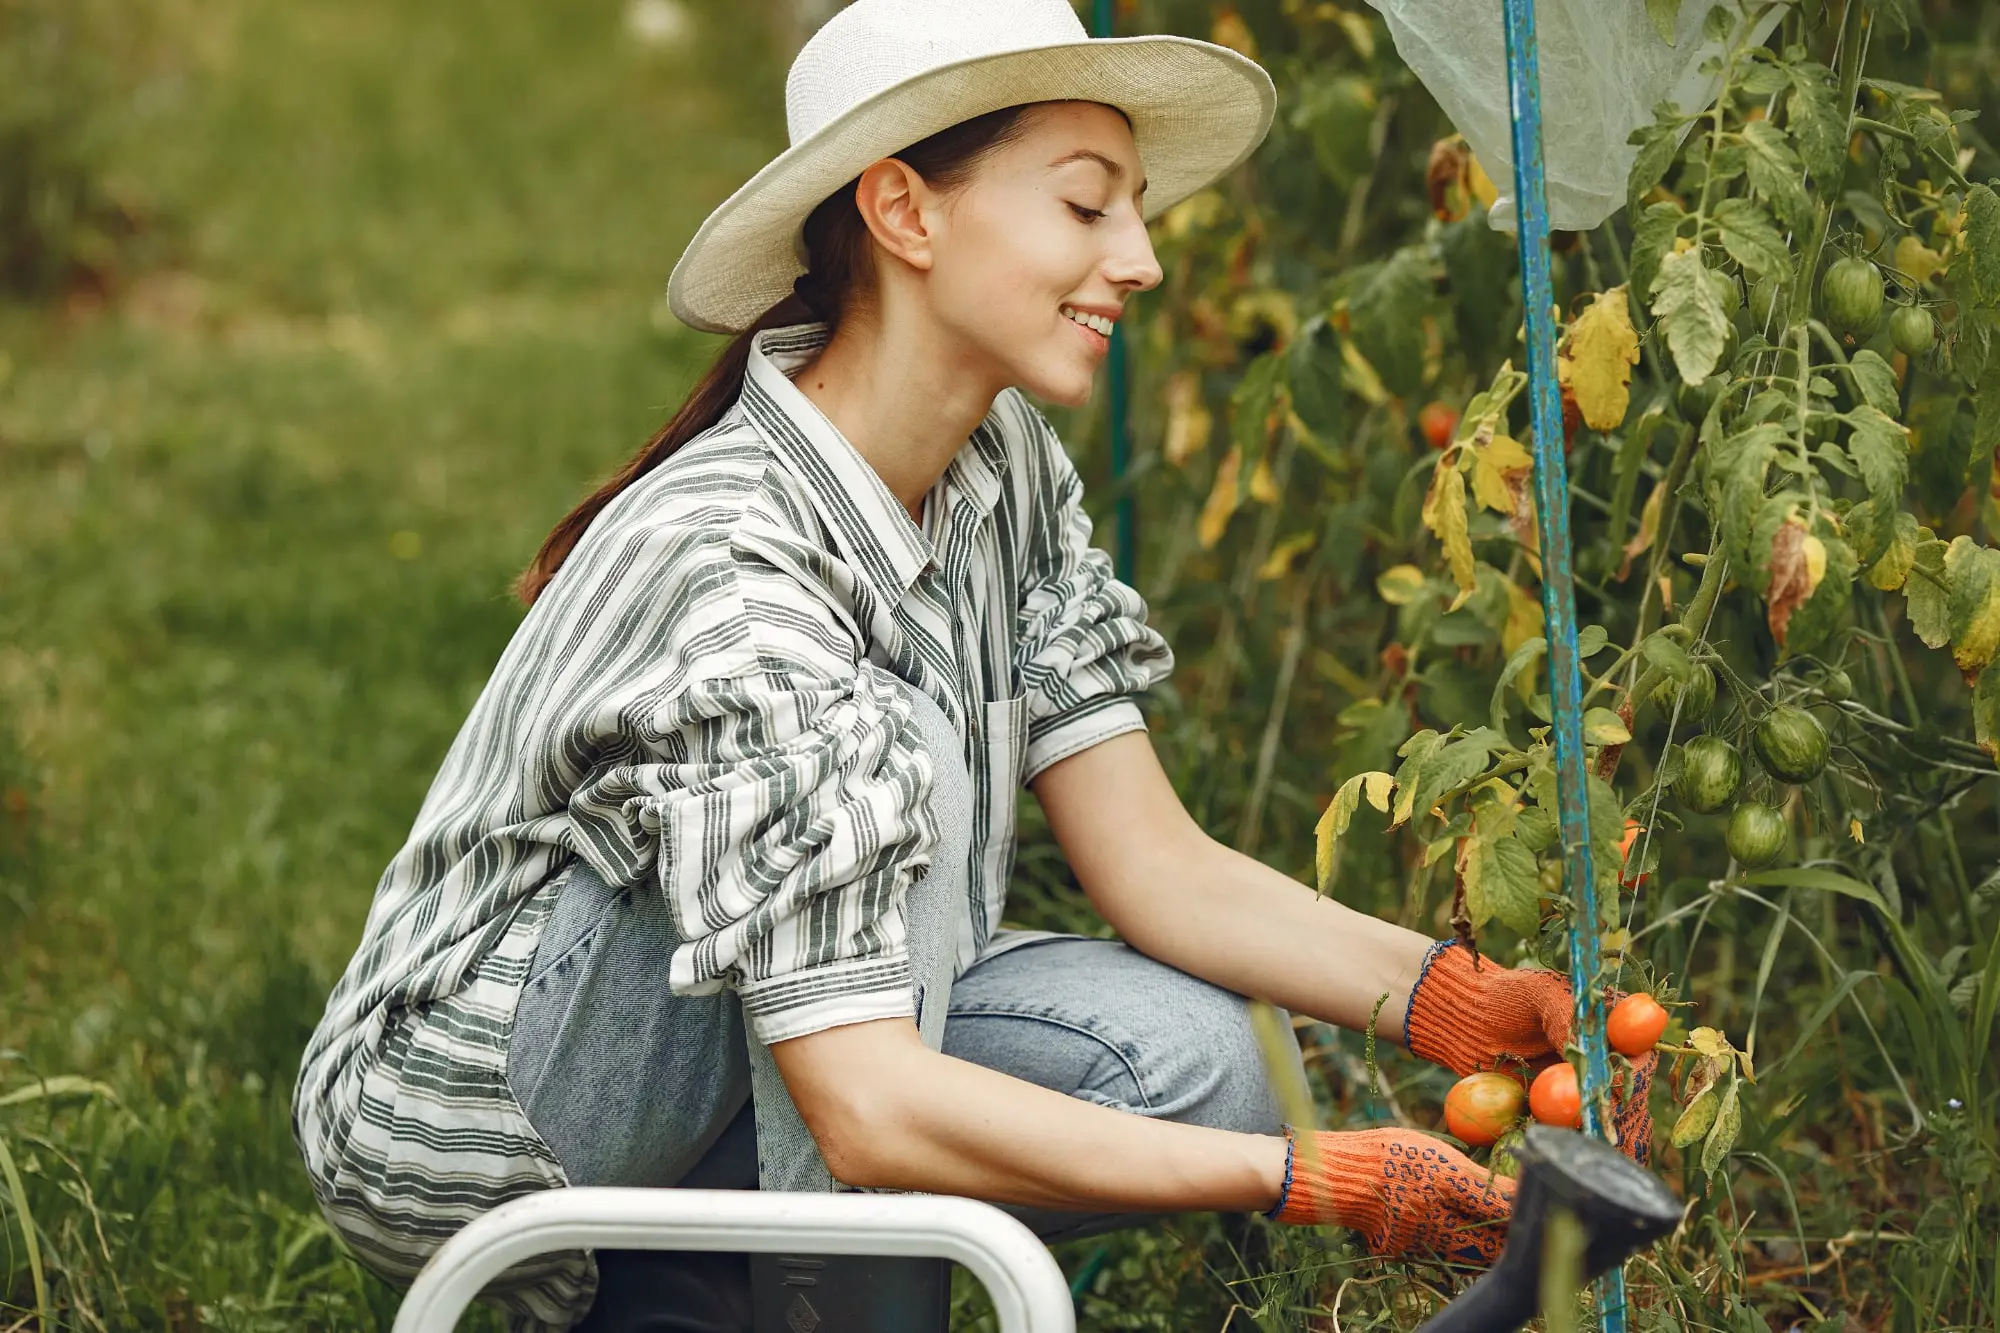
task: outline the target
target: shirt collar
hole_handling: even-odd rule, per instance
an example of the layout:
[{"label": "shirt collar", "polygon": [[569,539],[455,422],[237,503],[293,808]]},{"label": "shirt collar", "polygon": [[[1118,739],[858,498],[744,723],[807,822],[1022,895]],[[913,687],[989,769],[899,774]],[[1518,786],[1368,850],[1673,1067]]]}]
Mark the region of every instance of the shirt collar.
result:
[{"label": "shirt collar", "polygon": [[[789,470],[800,480],[821,517],[857,570],[893,606],[936,558],[932,544],[877,473],[820,410],[796,386],[789,376],[826,345],[827,326],[816,322],[764,330],[751,340],[742,401],[746,412]],[[1006,450],[996,404],[948,466],[945,477],[983,513],[991,512],[999,497]]]}]

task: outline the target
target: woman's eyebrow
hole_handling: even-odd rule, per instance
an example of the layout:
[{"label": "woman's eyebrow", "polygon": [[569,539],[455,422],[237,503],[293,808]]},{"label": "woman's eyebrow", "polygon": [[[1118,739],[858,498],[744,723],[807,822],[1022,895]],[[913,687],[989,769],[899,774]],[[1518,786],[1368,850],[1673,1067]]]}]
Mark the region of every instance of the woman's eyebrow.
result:
[{"label": "woman's eyebrow", "polygon": [[[1056,159],[1049,164],[1052,169],[1078,161],[1091,161],[1101,166],[1114,181],[1122,180],[1126,173],[1122,165],[1105,155],[1094,150],[1085,148],[1075,150]],[[1138,191],[1143,194],[1147,183],[1142,179]]]}]

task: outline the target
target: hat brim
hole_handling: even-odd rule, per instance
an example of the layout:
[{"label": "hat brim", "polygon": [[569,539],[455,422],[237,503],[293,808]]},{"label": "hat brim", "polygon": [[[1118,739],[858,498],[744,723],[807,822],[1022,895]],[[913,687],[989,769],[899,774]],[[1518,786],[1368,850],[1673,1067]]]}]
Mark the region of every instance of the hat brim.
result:
[{"label": "hat brim", "polygon": [[669,306],[682,322],[705,332],[739,333],[789,292],[804,266],[798,251],[800,229],[812,208],[871,164],[952,125],[1004,107],[1047,101],[1094,101],[1114,106],[1128,115],[1147,178],[1144,212],[1148,220],[1232,170],[1260,145],[1274,115],[1276,91],[1260,65],[1228,48],[1184,37],[1154,36],[1082,40],[975,57],[927,71],[864,100],[770,162],[707,217],[673,269],[668,285]]}]

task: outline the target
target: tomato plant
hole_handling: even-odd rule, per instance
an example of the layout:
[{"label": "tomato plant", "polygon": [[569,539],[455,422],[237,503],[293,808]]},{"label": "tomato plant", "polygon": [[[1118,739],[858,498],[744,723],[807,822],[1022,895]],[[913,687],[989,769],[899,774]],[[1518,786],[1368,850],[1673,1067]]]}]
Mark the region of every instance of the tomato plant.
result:
[{"label": "tomato plant", "polygon": [[[1723,1325],[1785,1286],[1746,1279],[1783,1266],[1740,1233],[1746,1217],[1810,1216],[1831,1237],[1894,1216],[1937,1299],[1846,1246],[1841,1271],[1907,1328],[1980,1323],[2000,1311],[2000,1286],[1966,1259],[2000,1244],[2000,1209],[1947,1214],[1934,1201],[2000,1177],[2000,1022],[1999,859],[2000,599],[2000,161],[1971,109],[1996,100],[1990,19],[1928,0],[1838,0],[1716,8],[1715,101],[1662,107],[1637,136],[1626,206],[1599,228],[1554,242],[1583,678],[1589,819],[1600,920],[1579,922],[1562,880],[1534,489],[1513,240],[1485,220],[1501,188],[1401,65],[1384,24],[1347,6],[1238,2],[1225,32],[1194,0],[1139,11],[1256,51],[1285,91],[1272,139],[1242,178],[1171,209],[1155,231],[1166,279],[1133,343],[1147,357],[1134,411],[1163,448],[1143,494],[1141,584],[1183,660],[1158,725],[1190,808],[1239,848],[1295,867],[1326,892],[1511,962],[1565,968],[1571,927],[1596,932],[1606,961],[1590,984],[1691,1004],[1696,1033],[1677,1046],[1660,1160],[1699,1200],[1681,1255],[1658,1271],[1685,1319]],[[1909,1177],[1863,1178],[1861,1154],[1895,1147]],[[1836,1086],[1867,1103],[1865,1132],[1825,1094]],[[1766,12],[1780,20],[1765,42],[1733,36]],[[1824,1247],[1790,1263],[1829,1273]],[[1359,1116],[1364,1102],[1330,1091],[1334,1108]]]}]

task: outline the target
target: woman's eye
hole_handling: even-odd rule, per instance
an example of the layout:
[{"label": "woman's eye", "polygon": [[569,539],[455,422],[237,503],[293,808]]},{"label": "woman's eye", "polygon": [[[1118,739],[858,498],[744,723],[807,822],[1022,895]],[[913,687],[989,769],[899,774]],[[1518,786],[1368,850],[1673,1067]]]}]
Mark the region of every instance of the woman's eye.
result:
[{"label": "woman's eye", "polygon": [[1102,210],[1092,209],[1072,203],[1068,206],[1080,219],[1086,222],[1092,222],[1106,215]]}]

